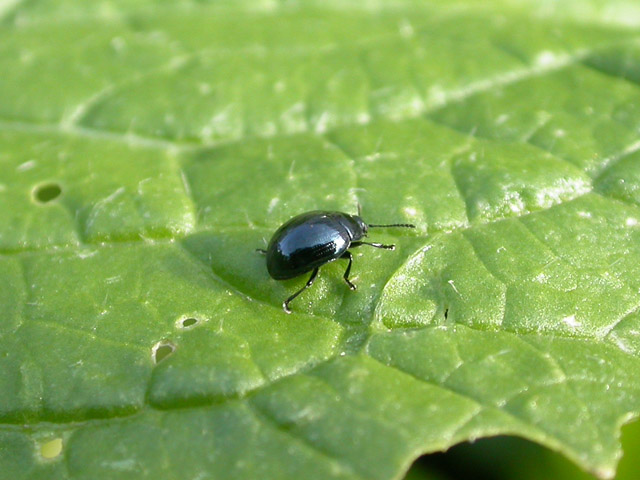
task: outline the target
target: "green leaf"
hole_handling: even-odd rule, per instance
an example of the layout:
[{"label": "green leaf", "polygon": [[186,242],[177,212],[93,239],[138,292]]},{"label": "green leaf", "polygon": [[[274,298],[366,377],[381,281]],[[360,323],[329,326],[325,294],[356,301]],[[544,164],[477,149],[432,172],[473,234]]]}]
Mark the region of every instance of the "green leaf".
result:
[{"label": "green leaf", "polygon": [[[257,1],[225,2],[122,0],[107,2],[64,1],[0,2],[0,343],[0,478],[245,478],[398,479],[419,454],[445,449],[460,441],[499,434],[523,436],[560,452],[599,477],[613,477],[620,454],[619,429],[640,412],[640,125],[640,10],[632,0],[547,2],[506,0],[489,2]],[[359,291],[351,293],[342,282],[344,261],[325,265],[315,285],[292,303],[293,315],[285,315],[280,304],[307,279],[270,280],[259,249],[281,223],[302,210],[331,209],[355,213],[358,203],[371,223],[412,222],[417,230],[377,229],[371,240],[397,244],[395,252],[357,248],[351,277]]]}]

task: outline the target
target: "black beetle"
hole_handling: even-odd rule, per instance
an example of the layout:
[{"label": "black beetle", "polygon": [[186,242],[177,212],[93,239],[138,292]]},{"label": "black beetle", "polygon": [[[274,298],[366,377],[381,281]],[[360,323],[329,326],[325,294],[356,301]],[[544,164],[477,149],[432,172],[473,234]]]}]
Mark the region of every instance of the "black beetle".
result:
[{"label": "black beetle", "polygon": [[359,215],[353,215],[332,211],[312,211],[295,216],[276,230],[269,243],[267,250],[257,249],[267,256],[267,268],[271,277],[277,280],[283,280],[293,278],[312,270],[311,275],[305,286],[283,301],[283,310],[290,314],[289,303],[307,288],[313,284],[320,266],[340,258],[347,259],[349,263],[343,277],[350,289],[355,290],[356,286],[348,279],[353,259],[348,248],[364,245],[393,250],[396,246],[362,241],[361,239],[367,236],[369,227],[397,227],[416,228],[411,224],[394,224],[382,225],[366,224]]}]

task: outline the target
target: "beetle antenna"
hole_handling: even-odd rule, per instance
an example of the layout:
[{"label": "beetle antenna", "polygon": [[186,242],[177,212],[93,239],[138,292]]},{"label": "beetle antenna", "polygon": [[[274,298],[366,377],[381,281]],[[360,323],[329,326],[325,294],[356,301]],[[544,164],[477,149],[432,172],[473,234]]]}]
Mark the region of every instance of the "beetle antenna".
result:
[{"label": "beetle antenna", "polygon": [[412,224],[368,224],[368,227],[378,228],[379,227],[397,227],[412,228],[416,228],[416,226]]},{"label": "beetle antenna", "polygon": [[361,213],[361,206],[360,202],[357,202],[357,208],[358,216],[362,217],[360,216],[362,215]]}]

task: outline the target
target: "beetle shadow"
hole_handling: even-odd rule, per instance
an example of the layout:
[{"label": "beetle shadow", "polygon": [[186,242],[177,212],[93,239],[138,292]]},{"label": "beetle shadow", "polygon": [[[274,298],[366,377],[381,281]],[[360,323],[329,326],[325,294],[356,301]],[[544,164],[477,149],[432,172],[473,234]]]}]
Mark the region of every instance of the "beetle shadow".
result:
[{"label": "beetle shadow", "polygon": [[[261,288],[269,279],[264,262],[264,256],[254,249],[259,248],[264,248],[263,234],[257,230],[239,230],[222,232],[206,231],[191,235],[181,241],[183,248],[209,272],[218,281],[248,297],[262,301],[268,301],[268,296],[265,288]],[[254,248],[247,249],[246,245],[250,245]]]},{"label": "beetle shadow", "polygon": [[[191,256],[203,265],[206,270],[214,277],[214,281],[219,282],[249,299],[270,305],[282,311],[282,302],[307,281],[307,274],[295,279],[283,281],[277,281],[271,278],[267,272],[265,255],[255,250],[266,248],[266,240],[272,231],[259,229],[254,230],[239,229],[233,230],[200,232],[182,240],[182,246]],[[311,313],[308,308],[303,308],[304,300],[295,310]],[[321,286],[323,281],[316,282]],[[333,312],[321,312],[327,314]]]},{"label": "beetle shadow", "polygon": [[[271,305],[286,315],[282,308],[282,302],[307,282],[309,274],[304,274],[293,279],[281,281],[272,279],[268,274],[265,255],[255,250],[266,248],[267,240],[273,231],[265,229],[229,229],[222,231],[206,231],[191,235],[181,241],[182,247],[214,277],[214,281],[219,282],[249,299]],[[334,318],[341,304],[340,299],[347,287],[342,283],[341,274],[335,270],[334,264],[322,267],[314,285],[291,303],[291,309],[295,312]],[[341,261],[338,269],[344,269],[346,263]]]}]

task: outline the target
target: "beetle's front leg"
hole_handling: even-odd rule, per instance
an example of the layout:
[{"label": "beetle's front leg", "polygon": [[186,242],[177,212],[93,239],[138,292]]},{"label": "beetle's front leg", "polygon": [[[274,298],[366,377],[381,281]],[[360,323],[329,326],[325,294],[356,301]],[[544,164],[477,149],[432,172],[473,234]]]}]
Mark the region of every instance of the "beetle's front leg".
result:
[{"label": "beetle's front leg", "polygon": [[376,248],[380,248],[384,249],[393,250],[395,249],[395,245],[393,244],[388,245],[374,242],[370,242],[359,241],[351,243],[351,247],[355,247],[363,245],[368,245]]}]

